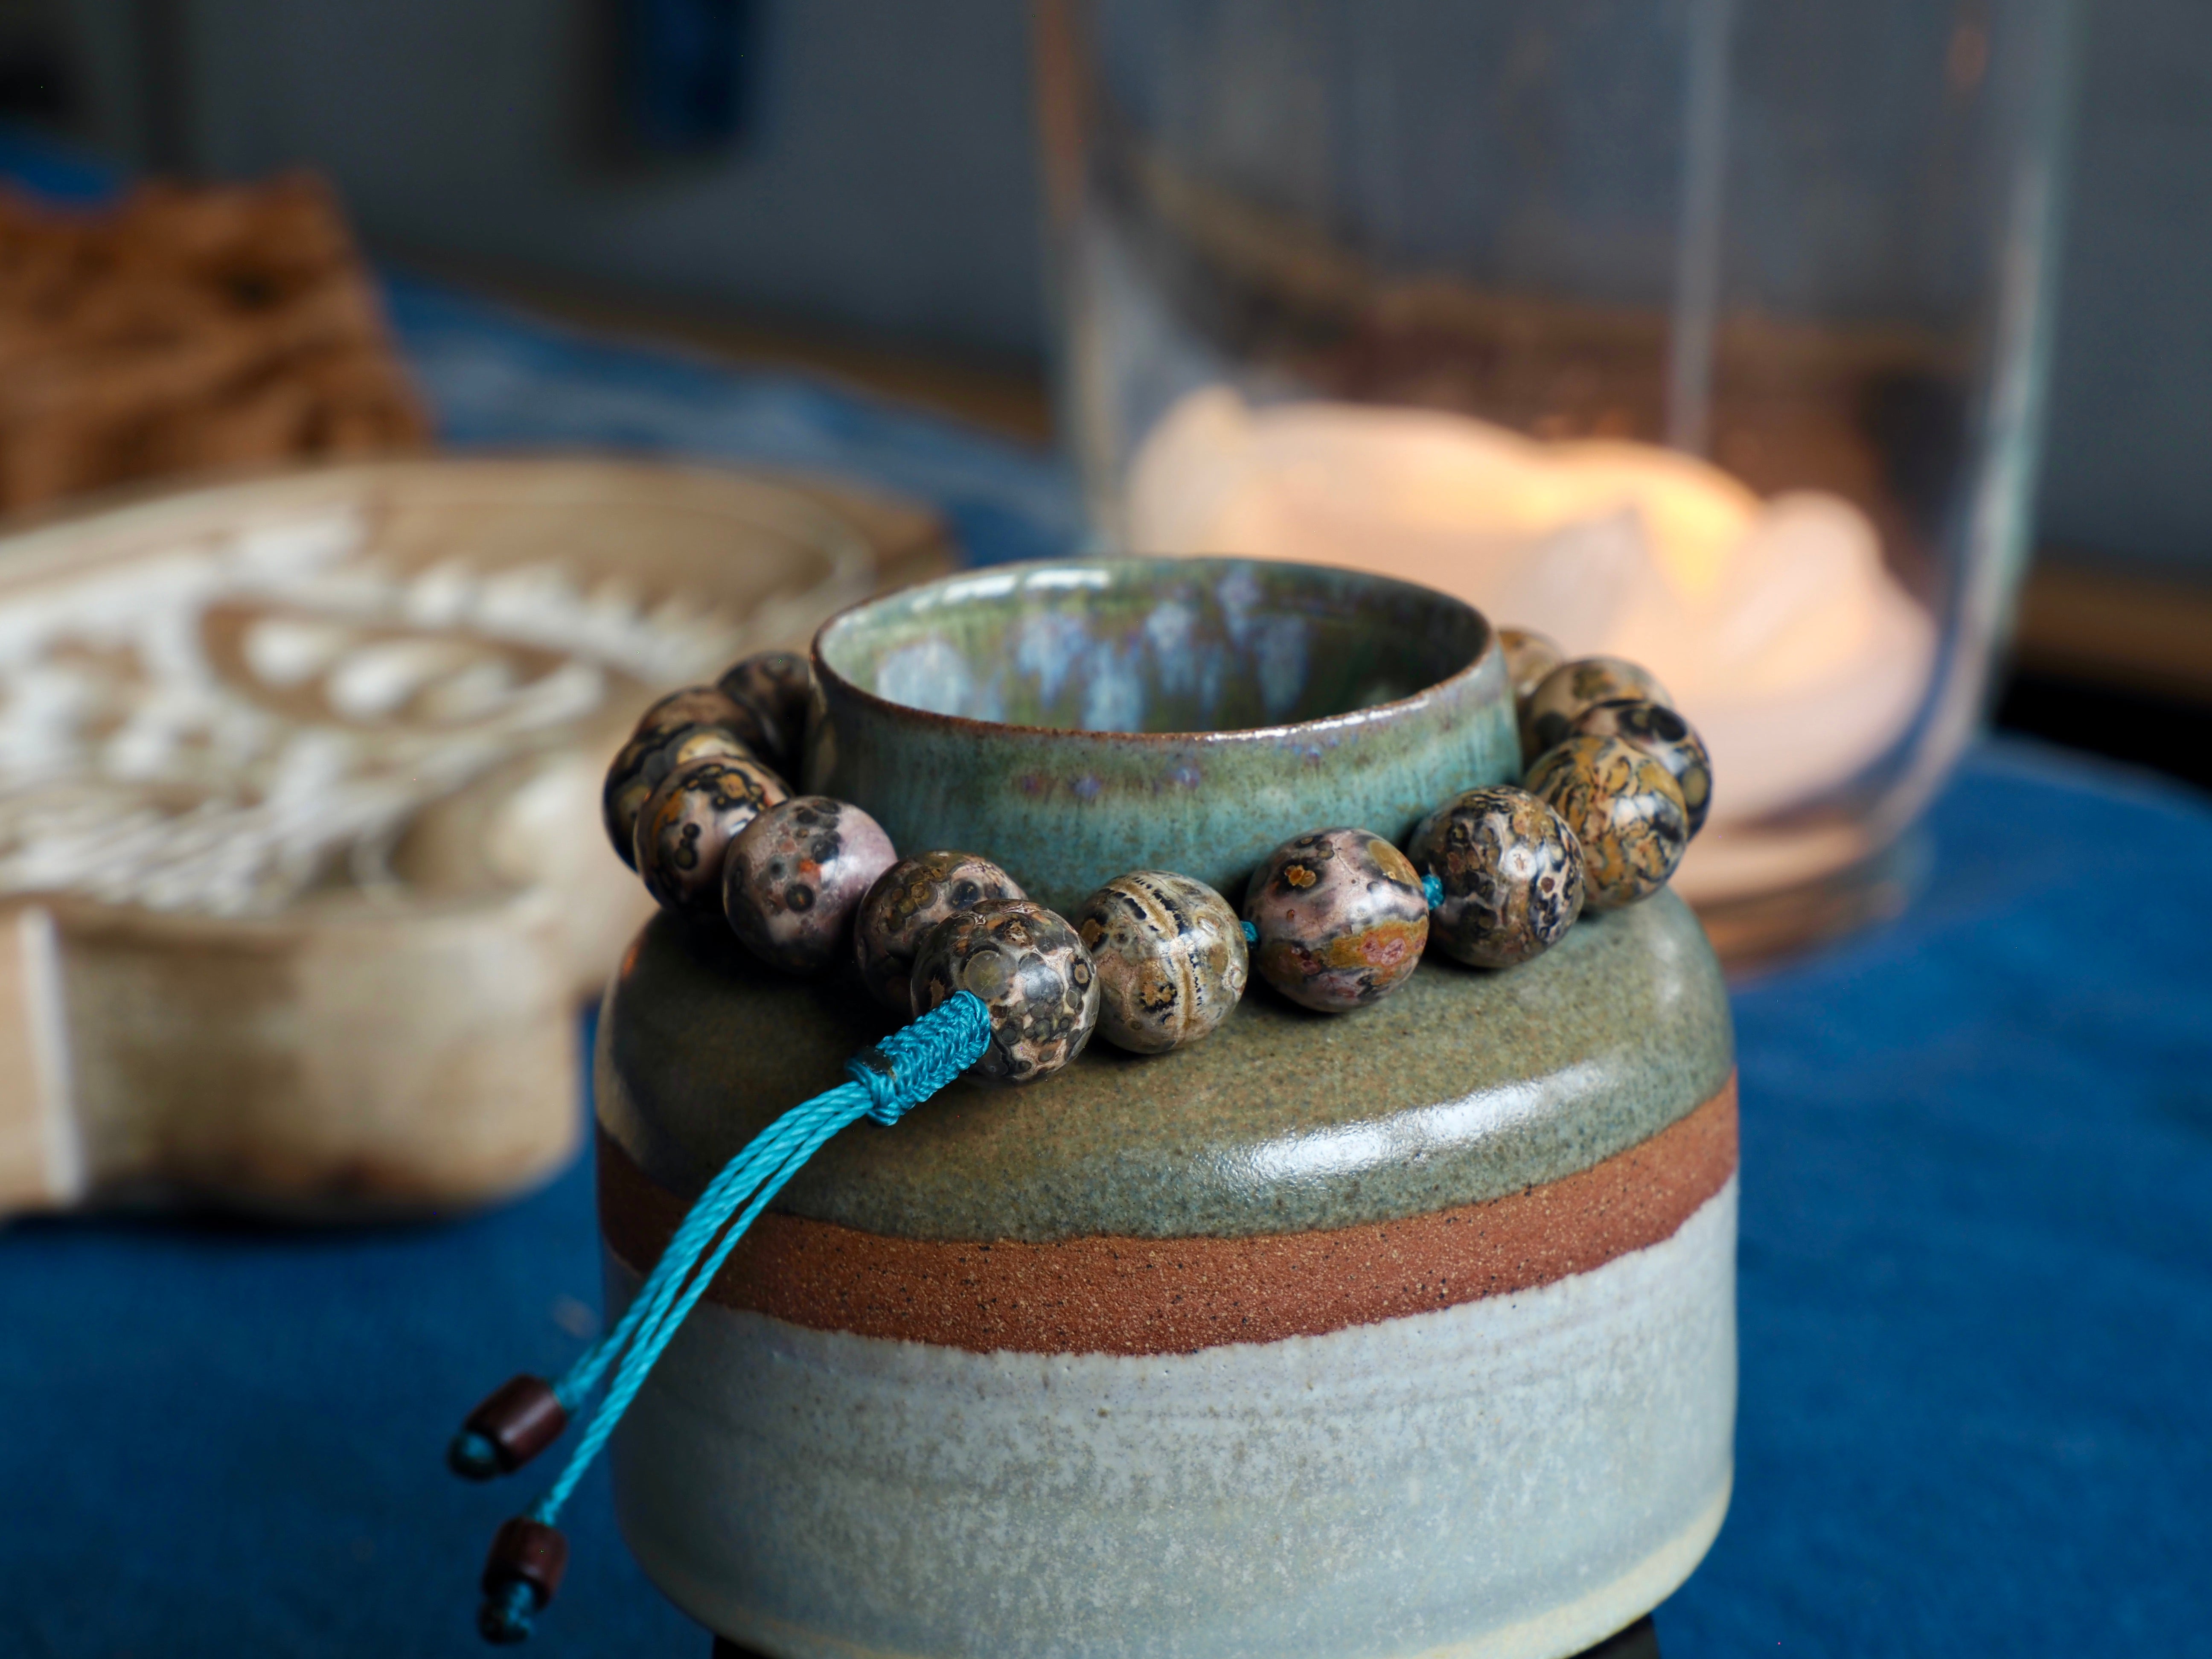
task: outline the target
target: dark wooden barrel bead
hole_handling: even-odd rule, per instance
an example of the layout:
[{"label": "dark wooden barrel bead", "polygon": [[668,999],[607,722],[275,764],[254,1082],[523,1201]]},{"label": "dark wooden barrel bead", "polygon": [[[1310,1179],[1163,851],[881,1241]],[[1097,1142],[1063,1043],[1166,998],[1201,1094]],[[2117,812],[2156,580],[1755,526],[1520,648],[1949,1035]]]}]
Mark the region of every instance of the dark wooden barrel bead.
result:
[{"label": "dark wooden barrel bead", "polygon": [[1449,955],[1471,965],[1500,969],[1532,959],[1565,935],[1584,902],[1581,852],[1574,836],[1555,810],[1522,789],[1498,785],[1463,792],[1423,819],[1408,845],[1408,856],[1417,867],[1437,878],[1444,896],[1430,914],[1430,940]]},{"label": "dark wooden barrel bead", "polygon": [[975,854],[940,849],[901,860],[878,878],[866,895],[854,919],[854,950],[863,981],[876,1000],[903,1018],[912,1018],[911,984],[915,957],[924,937],[939,923],[986,900],[1024,898],[1023,889],[1000,866]]},{"label": "dark wooden barrel bead", "polygon": [[1689,842],[1688,816],[1680,788],[1662,763],[1621,738],[1601,736],[1573,736],[1541,756],[1525,780],[1528,791],[1559,811],[1582,848],[1586,907],[1594,911],[1613,908],[1646,897],[1669,879]]},{"label": "dark wooden barrel bead", "polygon": [[489,1642],[506,1646],[526,1639],[530,1632],[530,1616],[543,1609],[555,1596],[565,1573],[568,1553],[567,1540],[556,1528],[526,1516],[515,1516],[503,1522],[495,1535],[479,1581],[484,1601],[478,1620],[479,1632]]},{"label": "dark wooden barrel bead", "polygon": [[1634,698],[1671,705],[1673,700],[1656,678],[1642,667],[1620,659],[1600,656],[1569,661],[1548,673],[1530,695],[1522,712],[1521,731],[1523,766],[1532,766],[1544,752],[1569,737],[1574,721],[1593,704],[1609,700]]},{"label": "dark wooden barrel bead", "polygon": [[1681,792],[1688,817],[1689,834],[1694,838],[1706,821],[1711,800],[1712,773],[1709,753],[1693,726],[1666,703],[1638,699],[1614,699],[1595,704],[1578,717],[1571,729],[1571,736],[1616,736],[1652,757],[1668,769]]},{"label": "dark wooden barrel bead", "polygon": [[853,916],[874,884],[896,860],[891,842],[873,818],[857,807],[824,796],[799,796],[769,806],[737,836],[725,859],[723,901],[726,916],[740,939],[762,960],[793,974],[818,973],[843,953]]},{"label": "dark wooden barrel bead", "polygon": [[778,730],[784,745],[768,759],[787,776],[794,776],[806,730],[813,684],[811,665],[805,654],[779,650],[756,653],[733,665],[717,680],[716,688],[732,699],[767,712]]},{"label": "dark wooden barrel bead", "polygon": [[1071,919],[1093,958],[1100,985],[1099,1033],[1117,1046],[1141,1054],[1164,1053],[1203,1037],[1214,1030],[1242,999],[1249,970],[1247,943],[1236,912],[1213,888],[1190,878],[1166,872],[1142,871],[1121,876],[1091,895]]},{"label": "dark wooden barrel bead", "polygon": [[787,798],[788,792],[780,777],[750,757],[716,757],[694,762],[669,774],[640,813],[635,832],[635,866],[655,901],[669,910],[696,915],[714,914],[721,908],[723,862],[729,845],[763,810]]},{"label": "dark wooden barrel bead", "polygon": [[504,1522],[495,1534],[482,1576],[481,1587],[489,1595],[511,1583],[524,1583],[537,1589],[541,1607],[556,1595],[565,1572],[568,1552],[566,1540],[556,1528],[525,1516],[514,1516]]},{"label": "dark wooden barrel bead", "polygon": [[[543,1378],[526,1374],[514,1376],[480,1403],[464,1423],[464,1433],[478,1436],[489,1445],[497,1473],[511,1473],[527,1463],[561,1436],[569,1419],[550,1384]],[[478,1470],[462,1471],[480,1476]]]},{"label": "dark wooden barrel bead", "polygon": [[1418,966],[1428,934],[1428,908],[1418,872],[1393,844],[1369,830],[1342,826],[1300,836],[1278,848],[1255,872],[1248,888],[1243,915],[1258,930],[1255,957],[1260,974],[1289,1000],[1319,1012],[1342,1012],[1376,1001],[1402,983]]},{"label": "dark wooden barrel bead", "polygon": [[671,772],[693,761],[716,757],[744,757],[753,752],[738,735],[724,726],[692,724],[644,731],[631,738],[610,767],[602,795],[603,824],[623,863],[635,868],[635,831],[637,817],[650,796]]},{"label": "dark wooden barrel bead", "polygon": [[981,1084],[1005,1086],[1034,1083],[1059,1071],[1080,1054],[1097,1025],[1100,989],[1092,960],[1074,928],[1062,917],[1026,899],[986,900],[940,922],[924,938],[914,964],[911,994],[916,1015],[928,1012],[962,989],[973,993],[988,1006],[993,1027],[989,1047],[965,1075]]}]

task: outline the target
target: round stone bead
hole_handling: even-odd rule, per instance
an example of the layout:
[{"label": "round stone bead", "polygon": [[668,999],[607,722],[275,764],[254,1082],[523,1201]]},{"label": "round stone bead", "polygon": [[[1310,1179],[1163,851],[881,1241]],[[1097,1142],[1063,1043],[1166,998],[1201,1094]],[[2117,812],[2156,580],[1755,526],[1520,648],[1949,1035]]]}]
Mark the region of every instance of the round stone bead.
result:
[{"label": "round stone bead", "polygon": [[1663,702],[1634,699],[1615,699],[1595,704],[1577,718],[1570,735],[1619,737],[1658,761],[1674,779],[1683,798],[1692,838],[1701,830],[1711,805],[1712,774],[1709,754],[1697,732],[1680,714]]},{"label": "round stone bead", "polygon": [[756,653],[731,666],[717,681],[716,688],[732,699],[767,713],[780,735],[782,745],[769,759],[788,775],[793,775],[805,729],[812,687],[811,668],[807,658],[798,653],[780,650]]},{"label": "round stone bead", "polygon": [[828,967],[842,951],[853,915],[874,883],[896,861],[891,842],[875,820],[859,808],[825,796],[799,796],[769,806],[736,836],[726,855],[722,877],[724,912],[738,937],[761,959],[791,974],[812,974]]},{"label": "round stone bead", "polygon": [[1517,706],[1526,702],[1539,684],[1565,660],[1564,649],[1548,635],[1527,629],[1503,628],[1498,631],[1508,677]]},{"label": "round stone bead", "polygon": [[1243,915],[1257,927],[1256,964],[1261,975],[1291,1000],[1322,1012],[1344,1012],[1376,1001],[1413,974],[1425,946],[1429,914],[1419,873],[1395,846],[1366,829],[1335,828],[1302,835],[1278,848],[1253,873],[1247,892]]},{"label": "round stone bead", "polygon": [[694,686],[670,694],[651,706],[641,718],[635,730],[638,734],[691,724],[714,725],[733,732],[765,765],[786,751],[783,733],[772,714],[756,704],[734,698],[715,686]]},{"label": "round stone bead", "polygon": [[690,724],[641,731],[629,740],[609,769],[602,796],[603,823],[623,862],[635,868],[635,829],[638,815],[653,793],[672,771],[693,761],[711,757],[749,757],[752,752],[737,734],[720,726]]},{"label": "round stone bead", "polygon": [[1443,901],[1430,913],[1431,938],[1449,956],[1474,966],[1504,969],[1530,960],[1563,938],[1579,914],[1584,899],[1582,856],[1577,840],[1555,810],[1522,789],[1501,785],[1464,792],[1433,811],[1417,828],[1407,851],[1413,865],[1439,879]]},{"label": "round stone bead", "polygon": [[904,1018],[913,1018],[911,984],[915,958],[924,937],[942,921],[988,900],[1025,898],[1023,890],[1002,868],[988,860],[969,853],[940,849],[899,860],[876,881],[863,900],[854,921],[854,949],[863,981],[877,1000]]},{"label": "round stone bead", "polygon": [[1575,720],[1596,702],[1618,699],[1640,699],[1671,705],[1673,700],[1653,676],[1638,665],[1616,658],[1590,657],[1567,662],[1544,677],[1521,710],[1521,734],[1523,765],[1532,765],[1542,753],[1567,738]]},{"label": "round stone bead", "polygon": [[962,989],[977,995],[990,1012],[992,1034],[988,1048],[966,1074],[982,1084],[1006,1086],[1033,1083],[1064,1067],[1084,1049],[1098,1018],[1100,991],[1093,961],[1073,927],[1060,916],[1026,899],[986,900],[940,922],[926,935],[915,958],[910,988],[915,1015],[927,1012]]},{"label": "round stone bead", "polygon": [[655,790],[637,817],[634,842],[635,866],[654,899],[665,908],[689,914],[712,914],[720,908],[722,866],[729,844],[765,809],[787,798],[781,779],[750,755],[699,759],[670,773]]},{"label": "round stone bead", "polygon": [[1554,809],[1573,833],[1582,849],[1586,907],[1594,911],[1614,908],[1647,896],[1668,880],[1689,841],[1688,815],[1679,787],[1662,763],[1621,738],[1601,736],[1570,737],[1541,756],[1525,780],[1528,790]]},{"label": "round stone bead", "polygon": [[1169,872],[1146,871],[1122,875],[1091,895],[1071,919],[1094,961],[1100,985],[1099,1030],[1110,1042],[1137,1053],[1160,1054],[1206,1036],[1240,1001],[1249,971],[1247,944],[1237,915],[1214,889],[1193,878]]}]

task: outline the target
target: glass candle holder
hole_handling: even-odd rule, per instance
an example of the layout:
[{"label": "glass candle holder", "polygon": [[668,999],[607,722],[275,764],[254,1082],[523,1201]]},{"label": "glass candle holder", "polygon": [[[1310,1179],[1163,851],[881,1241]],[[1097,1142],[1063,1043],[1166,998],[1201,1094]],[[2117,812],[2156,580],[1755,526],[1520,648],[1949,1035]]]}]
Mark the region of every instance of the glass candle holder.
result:
[{"label": "glass candle holder", "polygon": [[1359,566],[1432,584],[1581,654],[1624,655],[1652,668],[1711,747],[1717,783],[1711,820],[1676,879],[1725,951],[1751,956],[1850,922],[1896,899],[1915,821],[1974,730],[2027,542],[2072,20],[2061,0],[1040,0],[1042,120],[1059,269],[1064,406],[1101,538],[1133,552],[1228,554]]}]

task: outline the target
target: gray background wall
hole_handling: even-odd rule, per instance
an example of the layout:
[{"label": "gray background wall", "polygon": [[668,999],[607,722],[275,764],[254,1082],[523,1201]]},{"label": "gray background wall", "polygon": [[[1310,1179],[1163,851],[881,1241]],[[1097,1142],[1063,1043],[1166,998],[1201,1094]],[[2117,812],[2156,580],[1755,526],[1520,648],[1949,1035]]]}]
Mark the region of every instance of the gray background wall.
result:
[{"label": "gray background wall", "polygon": [[[635,165],[616,159],[594,136],[612,47],[603,26],[607,0],[60,0],[76,38],[93,42],[92,123],[127,149],[216,175],[250,174],[307,159],[334,178],[365,234],[388,246],[447,252],[648,296],[780,313],[889,338],[1006,353],[1034,354],[1042,332],[1027,24],[1022,0],[762,0],[756,5],[755,133],[728,159]],[[130,24],[149,7],[171,17],[172,62],[146,66]],[[148,86],[175,86],[169,132],[146,115]]]},{"label": "gray background wall", "polygon": [[2212,6],[2203,0],[2093,0],[2087,4],[2039,531],[2044,539],[2070,549],[2191,572],[2212,582]]},{"label": "gray background wall", "polygon": [[[774,313],[902,343],[1034,357],[1045,333],[1024,0],[758,0],[753,136],[727,159],[641,167],[616,162],[594,139],[594,89],[605,82],[602,0],[0,0],[0,10],[46,5],[82,66],[83,125],[126,155],[231,175],[308,159],[334,177],[369,238],[389,247],[438,252],[691,306]],[[2040,535],[2087,556],[2212,576],[2212,5],[2207,0],[2091,0],[2087,15]]]}]

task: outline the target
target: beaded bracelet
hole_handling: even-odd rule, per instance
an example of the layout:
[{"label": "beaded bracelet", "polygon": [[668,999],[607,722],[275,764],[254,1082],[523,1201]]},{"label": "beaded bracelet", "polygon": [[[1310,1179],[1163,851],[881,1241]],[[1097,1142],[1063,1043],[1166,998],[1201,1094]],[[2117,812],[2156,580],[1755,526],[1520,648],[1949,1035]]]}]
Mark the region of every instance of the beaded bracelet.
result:
[{"label": "beaded bracelet", "polygon": [[820,974],[848,955],[869,994],[910,1023],[850,1062],[850,1081],[781,1115],[725,1168],[692,1206],[620,1321],[557,1382],[519,1376],[477,1406],[447,1451],[450,1466],[471,1480],[514,1471],[552,1443],[603,1381],[606,1391],[561,1475],[531,1511],[501,1526],[485,1567],[480,1632],[493,1643],[519,1642],[559,1584],[567,1547],[552,1522],[670,1339],[757,1214],[829,1138],[865,1115],[888,1126],[961,1074],[985,1085],[1025,1086],[1063,1069],[1097,1034],[1139,1054],[1160,1054],[1205,1038],[1239,1003],[1253,969],[1293,1003],[1332,1014],[1376,1003],[1409,979],[1431,941],[1461,963],[1499,970],[1532,960],[1559,940],[1582,914],[1640,902],[1666,883],[1706,817],[1712,780],[1705,747],[1650,673],[1617,659],[1566,659],[1555,642],[1528,630],[1499,630],[1528,765],[1522,787],[1485,786],[1455,795],[1419,821],[1404,851],[1366,829],[1338,826],[1292,836],[1262,860],[1248,884],[1242,917],[1212,886],[1176,872],[1136,870],[1108,881],[1066,918],[1030,900],[1011,874],[982,855],[945,849],[900,859],[881,825],[858,806],[788,786],[812,690],[810,665],[795,653],[764,653],[653,705],[610,768],[602,802],[609,837],[665,909],[722,916],[754,956],[793,975]]}]

